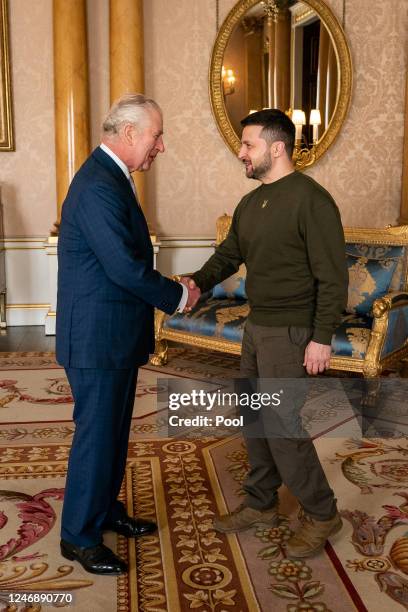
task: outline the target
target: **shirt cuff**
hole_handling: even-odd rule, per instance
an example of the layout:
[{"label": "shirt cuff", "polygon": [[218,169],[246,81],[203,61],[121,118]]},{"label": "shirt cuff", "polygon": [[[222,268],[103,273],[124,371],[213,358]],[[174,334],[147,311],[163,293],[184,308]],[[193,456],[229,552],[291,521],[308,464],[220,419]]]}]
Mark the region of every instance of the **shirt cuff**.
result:
[{"label": "shirt cuff", "polygon": [[312,340],[317,343],[325,345],[331,345],[333,334],[333,332],[328,330],[319,328],[315,328],[313,333]]},{"label": "shirt cuff", "polygon": [[176,310],[176,312],[183,312],[188,300],[188,292],[187,288],[184,284],[180,283],[179,283],[183,289],[183,293],[180,301]]}]

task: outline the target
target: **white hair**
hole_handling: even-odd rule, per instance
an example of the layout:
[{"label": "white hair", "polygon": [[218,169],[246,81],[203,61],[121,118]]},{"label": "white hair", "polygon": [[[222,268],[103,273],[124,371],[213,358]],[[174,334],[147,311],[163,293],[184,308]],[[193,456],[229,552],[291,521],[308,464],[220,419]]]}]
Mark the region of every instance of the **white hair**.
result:
[{"label": "white hair", "polygon": [[139,129],[146,127],[149,119],[149,110],[154,110],[162,114],[160,107],[153,99],[148,98],[142,94],[136,93],[129,93],[124,95],[114,102],[105,118],[102,125],[103,133],[107,135],[117,134],[121,126],[126,123],[130,123],[134,125]]}]

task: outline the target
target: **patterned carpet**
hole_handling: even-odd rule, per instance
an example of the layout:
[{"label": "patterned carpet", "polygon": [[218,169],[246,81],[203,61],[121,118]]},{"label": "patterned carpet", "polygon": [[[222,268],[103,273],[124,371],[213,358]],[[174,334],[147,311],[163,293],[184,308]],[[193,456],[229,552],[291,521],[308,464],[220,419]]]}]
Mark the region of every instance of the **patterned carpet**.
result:
[{"label": "patterned carpet", "polygon": [[[238,611],[315,612],[365,610],[372,612],[408,608],[408,445],[405,437],[360,439],[351,414],[346,420],[341,410],[341,393],[326,393],[324,387],[307,404],[307,422],[328,477],[337,495],[345,526],[318,557],[299,562],[287,559],[284,545],[296,523],[297,503],[284,487],[281,492],[281,525],[275,529],[251,529],[239,535],[224,536],[211,529],[214,513],[234,508],[242,498],[241,484],[248,468],[246,452],[240,437],[175,440],[159,438],[157,432],[163,415],[155,413],[160,378],[185,377],[208,381],[234,376],[238,368],[238,359],[180,348],[172,349],[168,366],[157,369],[149,366],[140,372],[126,475],[121,494],[129,512],[158,521],[159,534],[131,542],[107,533],[104,541],[130,562],[130,574],[117,578],[92,576],[59,555],[59,523],[67,458],[72,434],[72,399],[63,371],[56,366],[52,353],[0,354],[0,610],[45,610],[44,606],[8,606],[9,594],[69,592],[74,601],[67,609],[90,612],[176,611],[193,610],[221,612],[234,609]],[[401,398],[397,396],[388,419],[398,431],[404,425]]]}]

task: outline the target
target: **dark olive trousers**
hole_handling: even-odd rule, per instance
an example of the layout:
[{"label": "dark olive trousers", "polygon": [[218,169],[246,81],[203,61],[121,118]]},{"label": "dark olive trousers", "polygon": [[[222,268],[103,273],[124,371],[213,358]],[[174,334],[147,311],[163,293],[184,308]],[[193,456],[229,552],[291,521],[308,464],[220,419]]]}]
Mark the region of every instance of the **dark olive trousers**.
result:
[{"label": "dark olive trousers", "polygon": [[[331,519],[337,511],[335,499],[319,460],[313,442],[303,429],[299,435],[289,438],[282,436],[282,428],[276,437],[270,432],[263,438],[245,436],[250,466],[250,470],[243,487],[246,493],[245,503],[250,507],[260,510],[268,509],[277,503],[277,490],[283,483],[288,487],[308,515],[322,521]],[[303,365],[305,348],[311,338],[311,329],[300,327],[271,327],[255,325],[249,319],[246,324],[243,340],[240,373],[243,378],[257,379],[270,379],[274,378],[297,379],[307,376]],[[299,411],[299,406],[288,407],[294,414]]]}]

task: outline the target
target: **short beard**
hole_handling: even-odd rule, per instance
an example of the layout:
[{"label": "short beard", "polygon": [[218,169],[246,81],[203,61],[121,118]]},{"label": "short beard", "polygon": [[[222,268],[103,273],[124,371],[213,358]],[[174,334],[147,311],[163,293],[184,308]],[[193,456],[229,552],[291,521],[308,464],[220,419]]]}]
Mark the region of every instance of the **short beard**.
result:
[{"label": "short beard", "polygon": [[260,163],[254,168],[251,174],[248,178],[252,178],[255,179],[260,180],[266,176],[272,167],[272,159],[270,151],[266,151],[264,156]]}]

